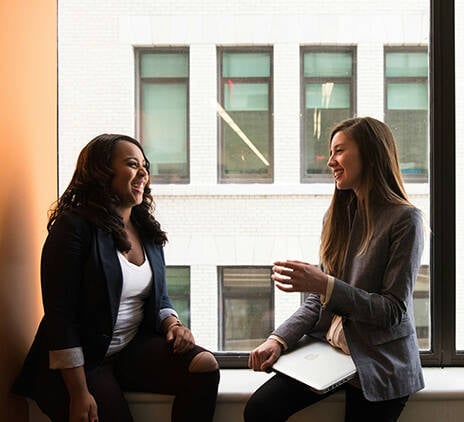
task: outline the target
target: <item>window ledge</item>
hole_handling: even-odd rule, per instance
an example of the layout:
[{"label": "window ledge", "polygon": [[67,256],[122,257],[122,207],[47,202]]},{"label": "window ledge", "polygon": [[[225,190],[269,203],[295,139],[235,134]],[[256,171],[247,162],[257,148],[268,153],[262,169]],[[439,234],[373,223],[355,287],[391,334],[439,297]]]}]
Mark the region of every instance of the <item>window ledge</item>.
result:
[{"label": "window ledge", "polygon": [[[406,408],[401,417],[402,422],[420,421],[425,422],[460,422],[464,413],[464,368],[424,368],[425,388],[411,397]],[[246,402],[252,393],[269,378],[273,375],[244,369],[223,369],[221,373],[221,379],[215,417],[215,422],[235,422],[242,419],[243,410]],[[145,393],[125,393],[136,422],[152,421],[155,413],[158,421],[169,421],[173,396]],[[293,422],[303,422],[309,419],[324,422],[343,420],[344,408],[344,395],[342,391],[334,394],[321,402],[299,412],[289,419]],[[40,411],[35,402],[29,400],[29,422],[51,422]]]},{"label": "window ledge", "polygon": [[[428,367],[423,369],[425,381],[425,388],[412,396],[409,400],[464,400],[464,367],[432,368]],[[218,402],[244,402],[256,389],[274,375],[245,369],[223,369],[221,372],[221,379],[219,387]],[[156,402],[162,402],[171,401],[172,397],[157,394],[141,393],[126,393],[126,396],[131,403]],[[326,400],[330,401],[343,401],[343,393],[333,395]]]},{"label": "window ledge", "polygon": [[[156,197],[168,196],[168,197],[203,196],[240,196],[247,197],[254,196],[258,197],[265,196],[301,196],[305,197],[313,195],[319,195],[326,196],[330,198],[333,194],[333,183],[244,183],[240,184],[236,183],[224,184],[192,184],[151,184],[152,189]],[[430,190],[429,184],[425,183],[406,183],[405,186],[409,195],[428,195]]]}]

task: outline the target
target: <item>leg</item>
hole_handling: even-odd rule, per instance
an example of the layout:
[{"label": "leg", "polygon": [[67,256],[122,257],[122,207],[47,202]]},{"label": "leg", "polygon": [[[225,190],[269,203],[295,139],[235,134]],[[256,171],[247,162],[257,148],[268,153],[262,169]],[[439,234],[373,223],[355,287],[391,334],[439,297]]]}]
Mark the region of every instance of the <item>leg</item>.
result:
[{"label": "leg", "polygon": [[388,422],[396,422],[405,406],[408,400],[409,396],[402,397],[397,399],[377,402],[371,402],[366,399],[360,389],[347,384],[346,393],[346,403],[345,422],[361,422],[365,421]]},{"label": "leg", "polygon": [[293,379],[283,375],[277,374],[264,384],[251,396],[246,405],[244,413],[244,420],[247,422],[259,422],[263,421],[270,422],[279,422],[286,421],[292,414],[333,394],[337,389],[325,394],[318,394],[314,392],[307,386]]},{"label": "leg", "polygon": [[69,417],[69,397],[60,373],[58,370],[51,370],[45,369],[37,378],[37,383],[33,392],[34,399],[42,412],[48,416],[52,422],[68,421]]},{"label": "leg", "polygon": [[113,368],[111,363],[107,363],[87,373],[87,383],[89,391],[94,397],[97,402],[99,421],[104,422],[116,421],[121,422],[133,422],[129,407],[119,383],[115,377]]},{"label": "leg", "polygon": [[[121,389],[117,381],[114,376],[111,364],[106,364],[86,373],[86,380],[89,391],[94,397],[97,403],[99,420],[102,422],[116,421],[121,422],[133,422],[128,406]],[[38,378],[38,383],[35,389],[36,391],[34,397],[41,410],[54,422],[61,422],[69,420],[69,396],[59,370],[45,370]]]},{"label": "leg", "polygon": [[164,337],[154,336],[138,335],[119,355],[116,362],[116,373],[123,389],[129,391],[140,391],[174,395],[175,399],[173,405],[172,420],[176,422],[198,420],[207,422],[212,420],[216,402],[219,374],[217,363],[212,355],[204,349],[198,346],[186,353],[181,355],[173,353],[171,344],[167,343]]}]

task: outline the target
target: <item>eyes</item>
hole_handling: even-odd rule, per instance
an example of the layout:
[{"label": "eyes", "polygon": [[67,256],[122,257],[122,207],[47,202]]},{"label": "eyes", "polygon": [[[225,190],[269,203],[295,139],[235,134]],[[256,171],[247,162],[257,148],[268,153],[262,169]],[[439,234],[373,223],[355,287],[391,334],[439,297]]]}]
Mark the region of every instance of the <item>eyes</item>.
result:
[{"label": "eyes", "polygon": [[144,170],[148,172],[148,167],[147,163],[143,162],[141,165],[138,160],[132,159],[130,159],[126,161],[127,165],[132,168],[135,169],[143,168]]},{"label": "eyes", "polygon": [[331,156],[333,156],[333,155],[342,153],[345,150],[341,147],[337,147],[333,150],[331,150]]}]

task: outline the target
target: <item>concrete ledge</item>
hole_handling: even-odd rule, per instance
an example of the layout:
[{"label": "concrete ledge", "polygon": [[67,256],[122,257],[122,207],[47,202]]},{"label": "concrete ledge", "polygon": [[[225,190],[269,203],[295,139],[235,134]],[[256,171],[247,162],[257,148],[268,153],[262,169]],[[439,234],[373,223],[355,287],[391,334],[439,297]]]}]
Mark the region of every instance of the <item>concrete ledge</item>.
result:
[{"label": "concrete ledge", "polygon": [[[424,368],[426,388],[411,397],[400,419],[401,422],[419,421],[424,422],[458,422],[464,420],[464,368]],[[244,369],[223,369],[221,373],[221,379],[215,418],[215,422],[236,422],[242,420],[243,409],[248,398],[258,387],[273,375]],[[136,422],[170,421],[170,413],[172,401],[172,396],[144,393],[127,393],[126,395]],[[315,419],[319,422],[342,421],[344,413],[344,394],[340,392],[317,404],[301,411],[290,418],[289,422],[301,422]],[[43,417],[35,404],[30,402],[30,422],[45,422],[49,420]]]}]

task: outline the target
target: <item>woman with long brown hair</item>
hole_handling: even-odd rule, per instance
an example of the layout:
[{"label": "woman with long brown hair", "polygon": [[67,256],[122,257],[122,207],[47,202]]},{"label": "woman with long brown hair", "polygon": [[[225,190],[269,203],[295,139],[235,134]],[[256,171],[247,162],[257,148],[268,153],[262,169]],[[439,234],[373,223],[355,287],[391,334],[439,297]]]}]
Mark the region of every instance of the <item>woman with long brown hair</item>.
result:
[{"label": "woman with long brown hair", "polygon": [[245,421],[284,421],[295,412],[321,400],[339,389],[346,390],[345,421],[397,421],[410,395],[424,387],[413,313],[413,289],[420,265],[424,237],[421,212],[410,203],[403,186],[396,145],[392,134],[387,125],[371,117],[347,119],[335,126],[330,135],[330,157],[328,163],[335,181],[335,190],[323,223],[320,252],[320,267],[297,261],[275,261],[272,276],[278,288],[287,292],[307,292],[308,297],[298,310],[276,329],[264,343],[251,352],[248,366],[257,371],[267,370],[288,348],[292,348],[304,334],[314,334],[351,356],[357,368],[357,378],[326,394],[318,395],[302,384],[283,375],[277,374],[255,392],[245,407]]}]

